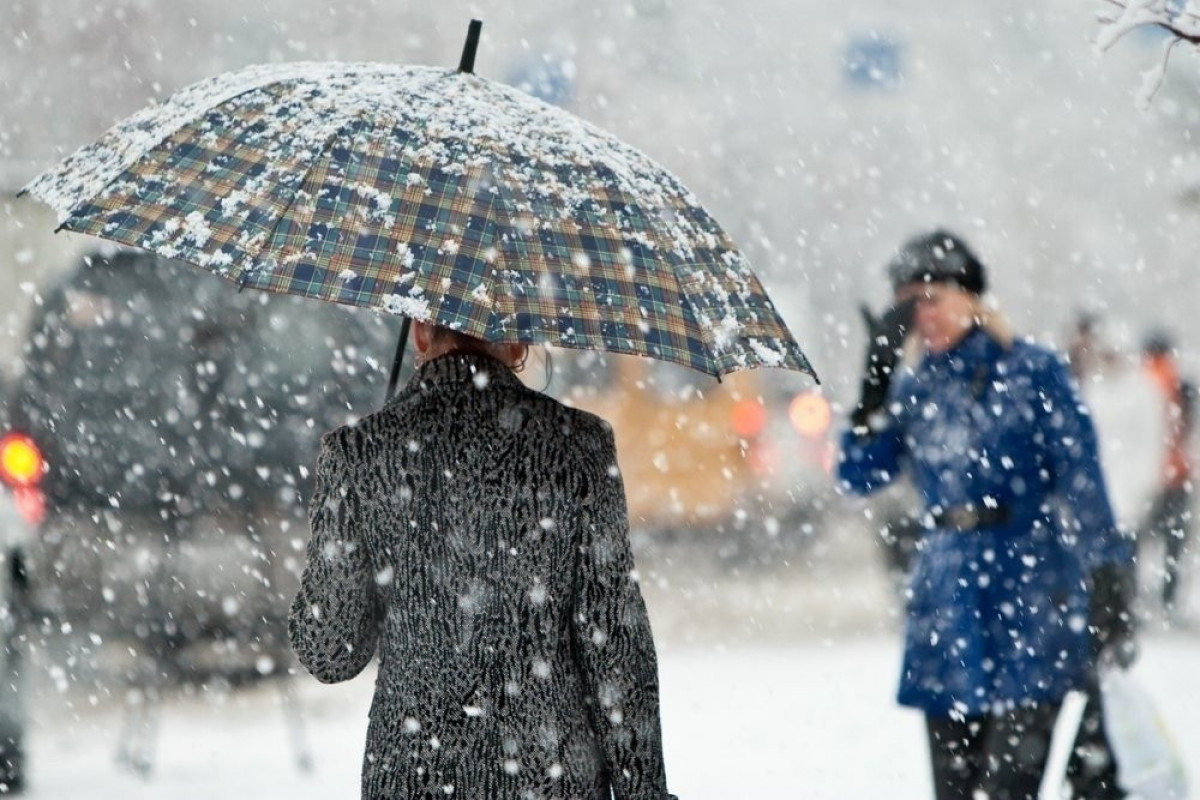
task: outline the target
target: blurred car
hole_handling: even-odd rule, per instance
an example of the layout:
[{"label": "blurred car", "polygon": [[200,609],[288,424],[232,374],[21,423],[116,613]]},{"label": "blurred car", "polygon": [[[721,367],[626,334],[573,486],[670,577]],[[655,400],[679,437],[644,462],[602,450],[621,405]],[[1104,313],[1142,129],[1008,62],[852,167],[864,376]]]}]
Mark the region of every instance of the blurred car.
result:
[{"label": "blurred car", "polygon": [[88,257],[40,300],[25,344],[24,369],[13,404],[11,434],[27,438],[43,462],[36,484],[42,517],[28,548],[29,597],[45,636],[58,636],[69,652],[63,661],[78,680],[87,666],[240,677],[272,673],[289,658],[285,618],[302,564],[311,466],[324,432],[381,404],[397,326],[376,315],[290,298],[245,292],[191,267],[137,252]]},{"label": "blurred car", "polygon": [[725,376],[722,381],[681,366],[633,356],[554,350],[548,375],[531,375],[528,380],[567,403],[597,414],[612,423],[628,500],[631,523],[637,533],[654,540],[689,538],[697,544],[714,541],[723,556],[741,556],[767,553],[804,544],[813,535],[834,494],[830,472],[833,464],[832,411],[826,396],[809,386],[808,377],[775,371],[746,371]]}]

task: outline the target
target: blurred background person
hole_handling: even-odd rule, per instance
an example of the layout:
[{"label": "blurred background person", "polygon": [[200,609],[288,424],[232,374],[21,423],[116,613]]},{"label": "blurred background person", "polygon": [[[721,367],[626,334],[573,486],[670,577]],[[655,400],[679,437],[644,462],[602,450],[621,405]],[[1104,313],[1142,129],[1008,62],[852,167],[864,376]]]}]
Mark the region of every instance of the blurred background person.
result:
[{"label": "blurred background person", "polygon": [[1108,496],[1119,526],[1124,532],[1135,532],[1147,513],[1158,487],[1166,428],[1164,417],[1159,411],[1160,400],[1157,386],[1142,367],[1140,351],[1135,341],[1131,344],[1127,327],[1117,321],[1082,311],[1077,317],[1067,343],[1068,362],[1096,429]]},{"label": "blurred background person", "polygon": [[[1067,344],[1068,362],[1095,427],[1108,496],[1120,530],[1127,535],[1134,535],[1154,500],[1159,481],[1166,427],[1156,385],[1142,366],[1140,348],[1128,326],[1112,318],[1082,311],[1077,317]],[[1103,731],[1103,709],[1094,686],[1090,687],[1088,703],[1084,708],[1075,749],[1077,764],[1104,764],[1113,758]],[[1091,796],[1081,791],[1076,796]]]},{"label": "blurred background person", "polygon": [[1070,371],[1077,381],[1081,381],[1098,371],[1103,362],[1111,353],[1108,347],[1099,340],[1097,329],[1099,320],[1098,315],[1090,312],[1082,311],[1077,313],[1067,339],[1066,352],[1067,360]]},{"label": "blurred background person", "polygon": [[1163,452],[1156,489],[1149,511],[1139,532],[1139,542],[1143,544],[1149,539],[1161,539],[1165,550],[1161,591],[1161,601],[1168,623],[1178,621],[1177,603],[1181,578],[1181,563],[1192,526],[1193,469],[1190,439],[1195,428],[1195,389],[1182,379],[1172,338],[1164,331],[1154,331],[1147,336],[1143,349],[1145,369],[1159,393],[1154,407],[1162,424]]},{"label": "blurred background person", "polygon": [[[839,476],[849,491],[869,494],[908,472],[922,500],[924,532],[910,583],[905,651],[898,702],[924,711],[937,800],[963,800],[982,795],[997,800],[1037,798],[1058,711],[1067,691],[1095,685],[1096,663],[1104,652],[1126,662],[1131,651],[1132,545],[1119,533],[1107,499],[1094,433],[1064,363],[1049,350],[1013,337],[984,295],[987,285],[984,266],[961,239],[940,229],[909,239],[888,265],[896,302],[872,327],[861,397],[843,437]],[[1070,769],[1076,794],[1091,798],[1122,797],[1113,760],[1074,759]],[[915,364],[900,366],[899,354],[912,329]]]}]

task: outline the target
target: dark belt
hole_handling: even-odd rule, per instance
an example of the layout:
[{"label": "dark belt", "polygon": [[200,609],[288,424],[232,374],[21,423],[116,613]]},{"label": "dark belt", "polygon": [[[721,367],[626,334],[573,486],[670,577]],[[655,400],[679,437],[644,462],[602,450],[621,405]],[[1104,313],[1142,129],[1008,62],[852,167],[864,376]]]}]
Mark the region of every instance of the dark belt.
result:
[{"label": "dark belt", "polygon": [[1011,515],[1008,507],[1003,505],[994,506],[967,504],[945,508],[934,508],[928,512],[934,528],[963,532],[969,532],[984,528],[1002,526],[1009,522]]}]

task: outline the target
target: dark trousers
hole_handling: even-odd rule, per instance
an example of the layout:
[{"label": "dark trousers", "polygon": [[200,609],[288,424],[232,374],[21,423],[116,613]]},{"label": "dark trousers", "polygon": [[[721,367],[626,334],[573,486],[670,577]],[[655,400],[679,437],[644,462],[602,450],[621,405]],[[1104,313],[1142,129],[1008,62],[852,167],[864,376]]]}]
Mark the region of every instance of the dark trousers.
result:
[{"label": "dark trousers", "polygon": [[980,791],[990,800],[1037,800],[1059,705],[1043,705],[1038,707],[1016,709],[1002,716],[982,716],[959,719],[926,716],[926,721],[936,800],[972,800]]},{"label": "dark trousers", "polygon": [[1173,610],[1177,597],[1180,574],[1180,561],[1192,527],[1191,514],[1191,484],[1163,489],[1156,497],[1149,511],[1143,527],[1141,539],[1148,535],[1162,538],[1165,546],[1165,577],[1162,589],[1162,603],[1168,611]]}]

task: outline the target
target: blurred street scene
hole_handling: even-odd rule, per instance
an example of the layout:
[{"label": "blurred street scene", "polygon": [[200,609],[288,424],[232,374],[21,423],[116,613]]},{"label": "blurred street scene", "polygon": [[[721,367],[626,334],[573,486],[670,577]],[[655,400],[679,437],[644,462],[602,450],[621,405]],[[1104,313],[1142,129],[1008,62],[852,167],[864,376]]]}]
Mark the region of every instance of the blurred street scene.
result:
[{"label": "blurred street scene", "polygon": [[[832,562],[781,569],[771,576],[729,581],[701,572],[679,586],[652,572],[646,594],[660,648],[667,769],[675,792],[697,800],[731,800],[753,794],[801,798],[891,797],[915,800],[931,796],[920,714],[892,703],[902,643],[894,622],[878,612],[890,589],[882,569]],[[112,766],[112,738],[123,722],[118,697],[90,698],[79,693],[47,691],[31,731],[39,798],[179,798],[252,795],[296,797],[354,796],[374,672],[369,672],[334,689],[305,680],[299,688],[307,745],[315,755],[311,773],[296,769],[296,749],[277,687],[269,684],[243,692],[188,693],[172,699],[161,717],[155,775],[148,780]],[[1200,648],[1200,636],[1177,633],[1148,635],[1135,676],[1151,691],[1188,764],[1200,763],[1199,703],[1188,687]],[[870,753],[870,769],[862,769],[862,752]]]},{"label": "blurred street scene", "polygon": [[1190,682],[1200,653],[1200,557],[1195,538],[1196,383],[1200,376],[1195,254],[1200,248],[1200,157],[1196,59],[1176,57],[1151,107],[1134,107],[1139,74],[1157,60],[1163,37],[1140,31],[1102,57],[1094,51],[1096,7],[1071,0],[1022,0],[994,8],[919,0],[862,0],[850,6],[766,0],[737,5],[673,0],[487,2],[203,0],[183,8],[157,0],[11,0],[0,7],[0,86],[0,375],[5,486],[0,487],[0,638],[0,755],[24,771],[32,798],[352,796],[358,781],[371,675],[329,690],[294,664],[283,629],[308,538],[306,507],[320,434],[380,405],[399,320],[238,290],[181,265],[109,248],[56,227],[49,210],[15,193],[37,174],[136,110],[202,78],[255,63],[327,59],[453,66],[470,17],[486,21],[476,71],[569,110],[641,148],[685,181],[740,244],[822,379],[764,369],[716,379],[645,359],[558,350],[531,358],[526,383],[613,422],[627,493],[639,574],[660,648],[667,771],[680,798],[930,796],[920,716],[894,706],[908,569],[920,536],[915,492],[904,484],[868,501],[842,496],[832,476],[866,338],[859,306],[879,307],[888,290],[884,267],[896,243],[913,230],[944,224],[965,232],[979,249],[1014,327],[1066,352],[1100,435],[1105,474],[1121,526],[1139,535],[1139,622],[1145,643],[1134,673],[1153,694],[1196,782],[1200,780],[1200,709]]}]

